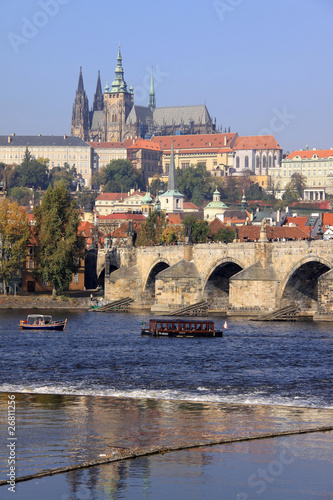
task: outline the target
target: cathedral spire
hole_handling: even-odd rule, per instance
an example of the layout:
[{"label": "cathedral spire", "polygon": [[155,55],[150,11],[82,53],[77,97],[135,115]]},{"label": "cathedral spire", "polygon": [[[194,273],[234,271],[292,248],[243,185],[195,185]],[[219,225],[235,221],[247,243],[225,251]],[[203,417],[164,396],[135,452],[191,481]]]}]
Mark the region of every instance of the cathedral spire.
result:
[{"label": "cathedral spire", "polygon": [[82,71],[82,66],[80,66],[80,72],[79,76],[78,87],[77,91],[80,92],[84,92],[83,80]]},{"label": "cathedral spire", "polygon": [[102,111],[104,106],[103,95],[102,91],[100,75],[100,71],[98,71],[98,77],[97,81],[96,90],[94,97],[93,106],[93,111]]},{"label": "cathedral spire", "polygon": [[153,69],[152,67],[151,78],[150,88],[149,97],[149,101],[148,106],[153,113],[156,107],[156,102],[154,86]]},{"label": "cathedral spire", "polygon": [[176,178],[175,164],[174,157],[174,153],[173,140],[171,143],[170,166],[169,164],[168,186],[168,191],[177,191]]},{"label": "cathedral spire", "polygon": [[115,78],[112,84],[111,91],[117,93],[122,92],[126,92],[127,94],[127,85],[124,79],[124,71],[122,65],[122,58],[120,48],[120,44],[119,46],[117,60],[117,65],[115,69]]},{"label": "cathedral spire", "polygon": [[90,123],[89,116],[89,106],[88,99],[84,90],[82,72],[82,67],[80,67],[80,70],[78,86],[73,107],[71,129],[71,135],[82,138],[83,140],[87,140],[89,136],[89,127]]}]

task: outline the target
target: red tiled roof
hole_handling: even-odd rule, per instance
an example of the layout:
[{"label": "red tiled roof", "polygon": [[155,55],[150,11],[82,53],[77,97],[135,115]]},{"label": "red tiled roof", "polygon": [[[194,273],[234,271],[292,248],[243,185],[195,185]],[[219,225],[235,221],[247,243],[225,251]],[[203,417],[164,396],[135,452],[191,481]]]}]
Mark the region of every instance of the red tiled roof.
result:
[{"label": "red tiled roof", "polygon": [[329,158],[329,157],[333,158],[333,149],[328,149],[330,150],[313,150],[295,151],[289,154],[285,159],[293,159],[297,156],[298,156],[304,159],[309,159],[313,158],[314,155],[317,155],[319,159],[320,158]]},{"label": "red tiled roof", "polygon": [[275,139],[273,135],[268,135],[266,136],[248,136],[238,137],[235,144],[233,148],[235,150],[242,150],[265,149],[282,149]]},{"label": "red tiled roof", "polygon": [[[277,239],[283,240],[284,239],[294,239],[298,240],[307,238],[308,234],[298,227],[296,226],[281,226],[283,227],[275,226],[267,226],[266,230],[267,238],[276,240]],[[238,227],[238,236],[241,241],[254,241],[259,240],[261,226],[245,225],[242,226]]]},{"label": "red tiled roof", "polygon": [[211,222],[210,222],[209,226],[211,230],[211,234],[213,235],[217,233],[219,229],[226,229],[227,226],[218,218],[216,218]]},{"label": "red tiled roof", "polygon": [[127,220],[142,221],[147,220],[145,216],[141,214],[123,213],[115,213],[113,214],[109,214],[104,216],[100,215],[98,220]]},{"label": "red tiled roof", "polygon": [[331,226],[333,226],[333,213],[323,213],[323,218],[322,223],[324,230],[326,225]]},{"label": "red tiled roof", "polygon": [[138,138],[135,143],[128,147],[128,149],[145,149],[150,150],[161,151],[160,145],[155,142],[149,140],[139,139]]},{"label": "red tiled roof", "polygon": [[[157,143],[159,143],[162,150],[165,151],[171,150],[171,143],[173,142],[174,149],[183,149],[187,150],[196,149],[206,149],[211,148],[220,149],[233,144],[237,135],[236,133],[228,133],[224,134],[204,134],[172,136],[155,136],[152,140]],[[225,137],[227,142],[225,145]]]},{"label": "red tiled roof", "polygon": [[298,216],[296,217],[287,217],[285,220],[284,226],[290,226],[290,224],[294,225],[298,227],[304,231],[308,231],[307,230],[305,225],[308,219],[308,217],[306,216]]},{"label": "red tiled roof", "polygon": [[111,193],[105,192],[107,193],[101,193],[96,199],[96,201],[101,201],[110,200],[117,201],[121,201],[128,197],[128,194],[126,193]]},{"label": "red tiled roof", "polygon": [[186,209],[198,210],[198,207],[194,204],[191,202],[183,202],[183,208]]},{"label": "red tiled roof", "polygon": [[180,214],[178,213],[169,213],[167,217],[168,224],[180,225],[182,223],[182,219]]}]

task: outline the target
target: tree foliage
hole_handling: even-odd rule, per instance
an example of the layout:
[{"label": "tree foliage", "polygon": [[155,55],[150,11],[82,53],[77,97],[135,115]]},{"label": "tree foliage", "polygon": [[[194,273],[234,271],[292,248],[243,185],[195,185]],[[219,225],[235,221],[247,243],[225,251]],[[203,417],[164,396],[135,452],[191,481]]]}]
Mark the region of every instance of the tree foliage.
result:
[{"label": "tree foliage", "polygon": [[161,244],[163,240],[162,236],[167,224],[165,214],[161,212],[154,211],[149,214],[146,221],[142,225],[137,237],[136,244],[139,246],[149,246],[154,245]]},{"label": "tree foliage", "polygon": [[73,188],[76,174],[76,168],[74,167],[70,167],[66,162],[63,167],[53,167],[50,172],[50,183],[53,187],[57,182],[61,182],[68,188]]},{"label": "tree foliage", "polygon": [[35,189],[39,188],[43,190],[47,188],[49,183],[47,162],[49,160],[40,158],[37,160],[33,159],[31,154],[27,147],[23,160],[20,165],[17,165],[15,169],[15,173],[11,181],[11,185],[18,187],[31,187]]},{"label": "tree foliage", "polygon": [[214,234],[213,239],[213,241],[222,241],[226,243],[232,242],[233,241],[235,236],[235,232],[233,229],[229,228],[221,228]]},{"label": "tree foliage", "polygon": [[152,193],[154,197],[155,196],[160,192],[160,191],[165,192],[167,188],[167,183],[162,181],[158,176],[154,177],[149,187],[150,193]]},{"label": "tree foliage", "polygon": [[84,255],[84,238],[78,234],[78,228],[80,220],[80,213],[75,207],[75,201],[71,201],[66,188],[63,184],[57,184],[53,187],[49,187],[42,199],[40,207],[35,207],[34,212],[36,223],[36,236],[37,244],[35,256],[36,270],[36,274],[38,278],[42,278],[53,286],[57,294],[60,294],[67,290],[71,281],[72,273],[77,272],[80,264],[80,260]]},{"label": "tree foliage", "polygon": [[193,165],[183,170],[177,168],[177,181],[178,189],[185,197],[186,201],[190,201],[197,205],[201,205],[203,201],[211,199],[213,191],[212,178],[209,172],[207,172],[206,168],[203,164],[199,163],[197,165]]},{"label": "tree foliage", "polygon": [[191,237],[193,243],[205,243],[210,233],[210,228],[207,221],[203,221],[194,217],[191,213],[183,219],[182,223],[184,227],[184,232],[187,225],[191,226]]},{"label": "tree foliage", "polygon": [[14,187],[9,190],[8,195],[9,199],[12,201],[16,201],[19,205],[28,206],[33,196],[33,191],[30,189],[26,187]]},{"label": "tree foliage", "polygon": [[296,191],[299,195],[300,198],[304,198],[303,197],[304,190],[307,184],[306,179],[306,177],[299,173],[296,172],[292,174],[291,179],[290,186],[291,184],[291,190]]},{"label": "tree foliage", "polygon": [[118,159],[110,162],[107,166],[103,167],[98,174],[94,177],[93,184],[102,185],[105,191],[112,192],[128,192],[131,188],[135,188],[144,190],[144,182],[142,173],[134,168],[129,160]]},{"label": "tree foliage", "polygon": [[[29,241],[30,233],[27,215],[24,209],[15,202],[11,203],[8,199],[4,199],[0,204],[0,279],[6,284],[11,277],[21,270],[26,257],[27,246]],[[4,291],[7,289],[5,285]]]},{"label": "tree foliage", "polygon": [[183,236],[183,227],[179,225],[175,224],[168,224],[164,230],[162,235],[162,239],[163,243],[169,244],[176,243],[181,241]]}]

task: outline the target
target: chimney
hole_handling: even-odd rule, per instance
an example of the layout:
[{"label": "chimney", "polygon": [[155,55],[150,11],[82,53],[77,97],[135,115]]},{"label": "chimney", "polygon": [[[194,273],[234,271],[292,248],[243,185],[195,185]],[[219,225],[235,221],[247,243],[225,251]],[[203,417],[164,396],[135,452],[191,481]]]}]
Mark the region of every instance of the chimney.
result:
[{"label": "chimney", "polygon": [[11,136],[8,136],[8,143],[11,143]]},{"label": "chimney", "polygon": [[67,135],[65,133],[63,137],[64,137],[64,140],[67,139]]},{"label": "chimney", "polygon": [[227,144],[227,136],[224,136],[224,146],[228,145]]}]

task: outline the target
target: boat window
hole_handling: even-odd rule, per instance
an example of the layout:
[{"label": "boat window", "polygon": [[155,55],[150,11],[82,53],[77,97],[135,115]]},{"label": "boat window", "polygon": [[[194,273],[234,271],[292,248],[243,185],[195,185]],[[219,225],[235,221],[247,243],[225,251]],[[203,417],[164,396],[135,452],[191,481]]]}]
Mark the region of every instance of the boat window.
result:
[{"label": "boat window", "polygon": [[208,324],[204,323],[202,325],[202,330],[205,331],[207,330],[207,325]]},{"label": "boat window", "polygon": [[161,328],[161,323],[157,323],[156,326],[156,327],[159,331]]},{"label": "boat window", "polygon": [[179,323],[174,323],[174,330],[179,330]]},{"label": "boat window", "polygon": [[168,323],[168,330],[173,330],[173,323]]},{"label": "boat window", "polygon": [[201,323],[197,323],[196,326],[196,328],[199,332],[201,329]]},{"label": "boat window", "polygon": [[167,323],[162,323],[162,328],[163,330],[167,330]]},{"label": "boat window", "polygon": [[208,324],[208,329],[211,331],[213,331],[213,324],[211,323]]},{"label": "boat window", "polygon": [[190,330],[190,324],[189,323],[185,323],[185,330]]},{"label": "boat window", "polygon": [[195,323],[191,323],[191,329],[192,331],[195,330]]}]

